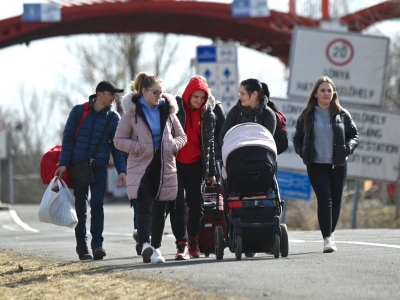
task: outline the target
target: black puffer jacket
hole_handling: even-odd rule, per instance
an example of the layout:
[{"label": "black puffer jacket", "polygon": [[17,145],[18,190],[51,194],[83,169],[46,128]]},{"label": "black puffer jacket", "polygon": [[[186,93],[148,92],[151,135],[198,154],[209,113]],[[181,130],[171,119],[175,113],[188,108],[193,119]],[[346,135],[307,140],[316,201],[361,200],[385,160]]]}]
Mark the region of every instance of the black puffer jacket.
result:
[{"label": "black puffer jacket", "polygon": [[212,108],[216,118],[216,122],[214,136],[214,144],[215,156],[215,160],[222,160],[222,153],[221,151],[222,147],[219,141],[219,135],[225,121],[225,116],[223,107],[221,102],[214,99],[214,97],[209,97],[209,102]]},{"label": "black puffer jacket", "polygon": [[270,131],[273,136],[275,132],[277,122],[275,113],[273,112],[271,108],[267,106],[268,98],[264,97],[264,103],[260,105],[254,110],[249,107],[243,107],[240,99],[237,104],[229,111],[225,121],[220,132],[219,139],[220,144],[223,145],[223,140],[225,135],[229,129],[238,124],[249,122],[257,123],[262,125]]},{"label": "black puffer jacket", "polygon": [[[201,156],[203,167],[203,177],[209,177],[216,176],[215,156],[214,149],[214,132],[215,128],[216,118],[212,110],[211,106],[207,103],[204,108],[202,112],[201,137]],[[183,99],[177,95],[176,98],[179,109],[177,116],[183,128],[185,128],[186,120],[186,116],[185,109],[183,105]]]},{"label": "black puffer jacket", "polygon": [[[358,136],[359,136],[357,128],[350,114],[347,110],[343,109],[342,112],[332,117],[332,127],[334,136],[333,149],[333,165],[341,166],[346,164],[348,155],[352,154],[354,150],[358,145]],[[295,151],[303,160],[306,165],[313,163],[316,153],[314,146],[314,136],[313,132],[314,118],[314,110],[312,110],[308,117],[309,119],[309,126],[306,132],[303,131],[304,116],[300,115],[296,124],[296,130],[293,139],[293,143]]]}]

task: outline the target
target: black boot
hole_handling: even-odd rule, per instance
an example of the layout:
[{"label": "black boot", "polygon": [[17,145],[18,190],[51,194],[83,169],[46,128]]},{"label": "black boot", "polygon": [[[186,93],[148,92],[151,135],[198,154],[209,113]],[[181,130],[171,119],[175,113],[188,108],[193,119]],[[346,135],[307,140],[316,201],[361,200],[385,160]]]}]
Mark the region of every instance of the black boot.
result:
[{"label": "black boot", "polygon": [[92,255],[89,252],[88,248],[86,247],[76,247],[76,252],[78,255],[80,260],[88,260],[93,259]]},{"label": "black boot", "polygon": [[101,247],[99,247],[92,249],[93,251],[93,256],[94,260],[99,260],[103,259],[104,255],[105,257],[106,255],[105,249]]}]

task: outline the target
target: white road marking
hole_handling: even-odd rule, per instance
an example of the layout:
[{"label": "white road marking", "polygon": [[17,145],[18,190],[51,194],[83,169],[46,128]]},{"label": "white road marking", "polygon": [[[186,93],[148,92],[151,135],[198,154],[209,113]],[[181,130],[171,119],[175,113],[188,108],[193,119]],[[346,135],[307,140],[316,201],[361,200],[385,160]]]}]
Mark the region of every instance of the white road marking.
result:
[{"label": "white road marking", "polygon": [[[378,247],[395,248],[400,249],[400,245],[387,244],[375,243],[362,242],[354,241],[339,241],[335,240],[335,243],[340,244],[347,244],[364,245]],[[291,240],[288,242],[295,243],[321,243],[324,241],[314,241],[296,240]]]},{"label": "white road marking", "polygon": [[2,228],[12,231],[19,231],[17,229],[12,226],[6,225],[2,225]]},{"label": "white road marking", "polygon": [[17,225],[21,226],[24,230],[34,232],[39,232],[39,230],[37,229],[32,228],[21,220],[18,216],[15,210],[9,210],[9,212],[13,220]]}]

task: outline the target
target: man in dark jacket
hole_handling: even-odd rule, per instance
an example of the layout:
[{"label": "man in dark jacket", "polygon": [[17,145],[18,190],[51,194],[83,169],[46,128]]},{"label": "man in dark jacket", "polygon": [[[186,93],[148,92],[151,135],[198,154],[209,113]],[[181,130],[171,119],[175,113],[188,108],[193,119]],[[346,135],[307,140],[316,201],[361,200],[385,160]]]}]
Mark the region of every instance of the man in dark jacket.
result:
[{"label": "man in dark jacket", "polygon": [[[214,142],[215,116],[208,102],[209,94],[209,89],[206,83],[197,77],[193,77],[188,84],[181,98],[176,96],[179,107],[177,115],[187,136],[188,142],[178,153],[177,160],[178,186],[178,193],[175,205],[170,206],[170,219],[173,232],[176,239],[177,249],[176,260],[185,260],[190,258],[189,253],[192,258],[198,258],[200,255],[200,250],[198,244],[198,236],[203,215],[203,207],[204,201],[203,196],[204,180],[206,180],[213,186],[215,183],[216,170],[215,165]],[[187,228],[185,224],[185,191],[186,193],[186,202],[189,209],[187,217]]]},{"label": "man in dark jacket", "polygon": [[[62,150],[59,163],[60,167],[55,171],[55,176],[62,177],[68,167],[82,163],[93,159],[92,154],[101,138],[100,146],[91,164],[95,181],[89,185],[82,186],[74,185],[75,207],[78,219],[78,223],[75,229],[76,243],[77,241],[76,250],[80,260],[95,259],[102,259],[106,254],[103,245],[104,213],[103,204],[106,190],[107,172],[107,166],[110,160],[110,152],[112,153],[115,166],[119,175],[119,183],[118,188],[124,186],[126,182],[126,157],[125,153],[115,148],[113,140],[118,123],[120,118],[119,114],[111,110],[111,107],[116,98],[116,93],[121,93],[124,89],[118,89],[111,81],[101,81],[96,88],[96,94],[89,96],[90,109],[88,114],[84,114],[84,104],[74,106],[70,113],[64,130],[62,144]],[[87,217],[87,208],[89,188],[91,193],[90,205],[91,211],[91,221],[90,230],[92,237],[91,245],[93,256],[90,254],[87,245],[86,223]],[[103,129],[105,128],[108,118],[112,118],[111,119],[102,137]]]}]

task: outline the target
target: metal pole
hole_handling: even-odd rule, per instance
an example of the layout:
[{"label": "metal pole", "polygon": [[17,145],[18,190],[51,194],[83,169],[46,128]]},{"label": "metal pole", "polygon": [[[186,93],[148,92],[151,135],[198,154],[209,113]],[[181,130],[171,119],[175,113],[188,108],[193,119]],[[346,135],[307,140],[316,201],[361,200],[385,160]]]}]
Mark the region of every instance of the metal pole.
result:
[{"label": "metal pole", "polygon": [[12,159],[11,142],[11,129],[10,131],[8,127],[7,134],[7,139],[8,157],[9,177],[9,204],[14,204],[14,184],[13,165]]},{"label": "metal pole", "polygon": [[2,192],[2,161],[0,158],[0,202],[1,204]]},{"label": "metal pole", "polygon": [[293,15],[296,15],[296,0],[289,0],[289,13]]},{"label": "metal pole", "polygon": [[322,19],[327,20],[331,19],[330,18],[329,7],[329,0],[322,0]]},{"label": "metal pole", "polygon": [[361,180],[357,179],[355,181],[355,186],[354,203],[352,221],[352,229],[356,229],[357,219],[358,204],[359,200],[360,192],[360,181]]},{"label": "metal pole", "polygon": [[287,210],[289,199],[283,199],[282,197],[282,200],[284,200],[283,210],[282,212],[281,223],[285,223],[286,220]]}]

